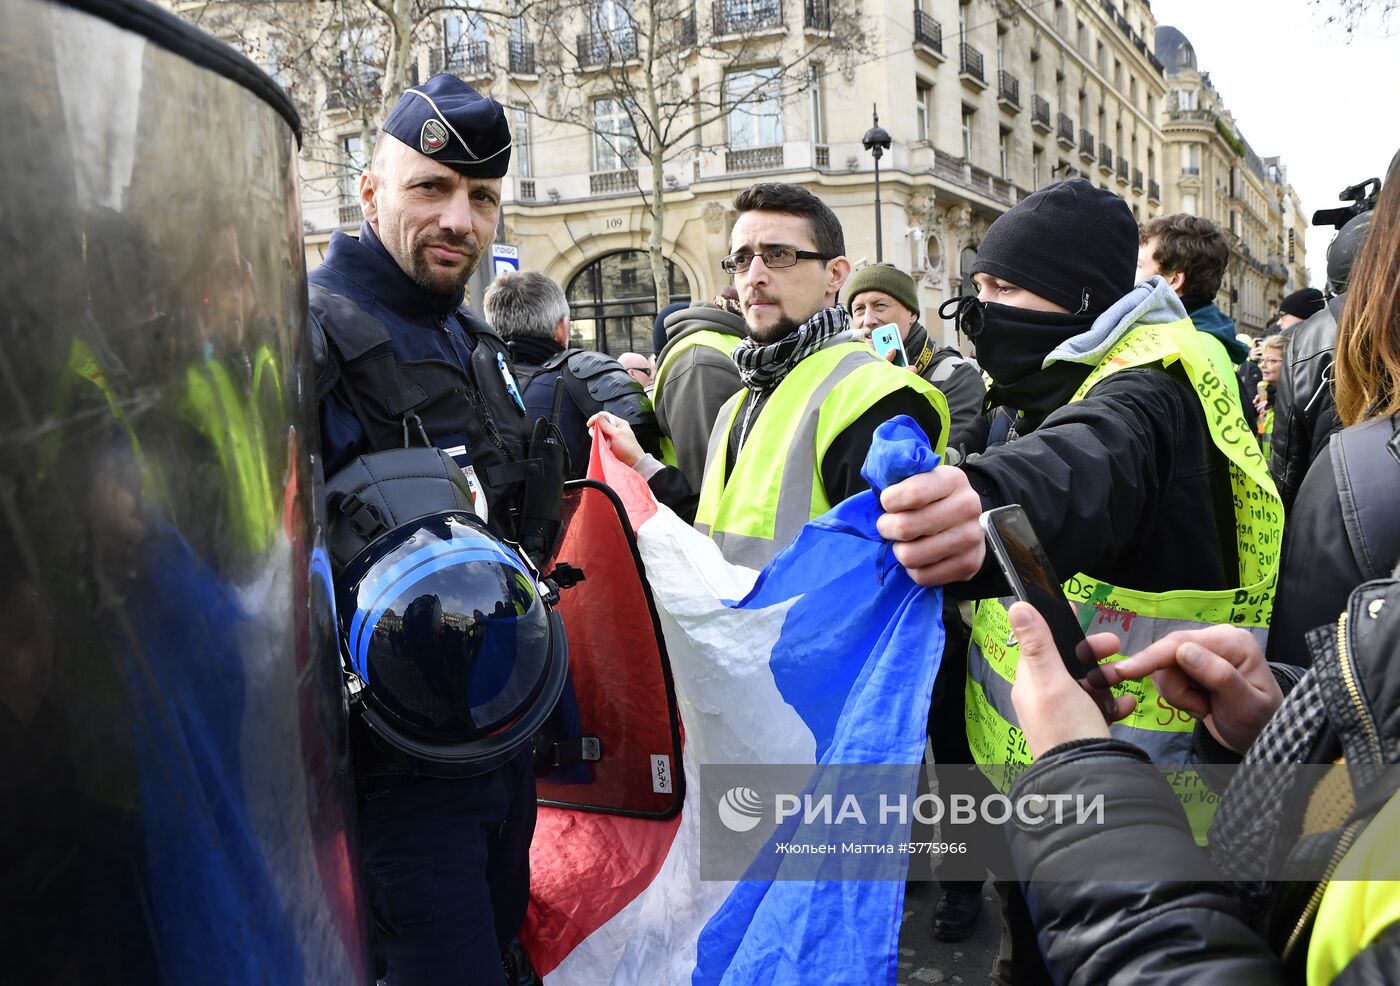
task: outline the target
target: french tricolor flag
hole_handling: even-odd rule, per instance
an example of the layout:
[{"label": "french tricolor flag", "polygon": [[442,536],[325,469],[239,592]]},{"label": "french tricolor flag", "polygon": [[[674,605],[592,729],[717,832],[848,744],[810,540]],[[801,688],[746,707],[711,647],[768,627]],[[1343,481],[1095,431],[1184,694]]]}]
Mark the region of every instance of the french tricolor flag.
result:
[{"label": "french tricolor flag", "polygon": [[[715,824],[717,793],[701,790],[701,764],[919,764],[924,746],[928,707],[942,649],[941,590],[915,586],[876,531],[877,492],[858,494],[816,520],[761,573],[727,564],[714,543],[655,502],[645,482],[597,442],[591,472],[616,490],[627,509],[665,636],[684,736],[682,766],[687,787],[680,814],[662,821],[542,807],[532,848],[532,905],[521,935],[533,963],[549,986],[600,986],[604,984],[894,984],[904,880],[706,880],[701,874],[701,826]],[[863,472],[877,491],[938,463],[926,437],[912,419],[899,417],[881,426]]]}]

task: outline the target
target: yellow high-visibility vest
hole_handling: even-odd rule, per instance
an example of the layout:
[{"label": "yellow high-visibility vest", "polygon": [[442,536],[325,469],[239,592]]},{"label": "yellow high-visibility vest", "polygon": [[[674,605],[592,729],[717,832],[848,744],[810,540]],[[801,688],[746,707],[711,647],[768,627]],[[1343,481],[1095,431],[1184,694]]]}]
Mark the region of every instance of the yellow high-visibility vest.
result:
[{"label": "yellow high-visibility vest", "polygon": [[730,562],[759,569],[793,541],[805,523],[832,508],[820,475],[824,456],[836,438],[884,397],[904,387],[920,393],[938,411],[941,433],[929,437],[940,456],[944,450],[948,429],[948,414],[944,395],[917,375],[878,359],[867,344],[844,342],[830,345],[800,361],[770,395],[737,456],[733,470],[726,475],[729,434],[752,394],[747,387],[725,404],[718,415],[708,449],[695,526],[712,537]]},{"label": "yellow high-visibility vest", "polygon": [[[1263,645],[1271,613],[1283,532],[1283,507],[1259,447],[1243,418],[1232,367],[1223,346],[1199,333],[1188,318],[1170,324],[1134,326],[1108,352],[1070,399],[1081,400],[1096,384],[1119,370],[1156,364],[1181,364],[1202,406],[1213,443],[1228,460],[1234,499],[1237,555],[1240,563],[1240,586],[1220,591],[1187,590],[1150,593],[1109,585],[1082,573],[1064,582],[1065,596],[1078,604],[1086,633],[1109,631],[1120,636],[1122,654],[1133,654],[1173,631],[1222,624],[1247,627]],[[1010,699],[1020,650],[1010,627],[1007,610],[1013,598],[979,601],[973,623],[966,688],[966,726],[973,759],[1003,792],[1031,760]],[[1156,764],[1185,764],[1196,720],[1167,704],[1149,680],[1122,684],[1115,692],[1135,695],[1138,706],[1128,718],[1110,727],[1114,736],[1142,747]],[[1200,840],[1214,814],[1215,797],[1194,772],[1184,770],[1169,776]]]}]

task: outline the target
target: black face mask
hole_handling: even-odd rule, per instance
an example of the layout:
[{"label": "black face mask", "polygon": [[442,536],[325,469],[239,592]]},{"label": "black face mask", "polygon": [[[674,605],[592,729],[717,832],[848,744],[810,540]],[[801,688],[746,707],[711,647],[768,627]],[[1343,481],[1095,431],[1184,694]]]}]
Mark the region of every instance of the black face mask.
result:
[{"label": "black face mask", "polygon": [[1064,342],[1089,330],[1095,320],[1092,315],[1043,312],[983,302],[971,296],[963,296],[944,303],[939,312],[942,318],[955,317],[958,327],[975,345],[978,364],[992,377],[993,385],[988,392],[987,407],[1004,405],[1022,412],[1029,418],[1040,418],[1061,404],[1085,378],[1090,368],[1081,364],[1058,362],[1042,370],[1045,357]]}]

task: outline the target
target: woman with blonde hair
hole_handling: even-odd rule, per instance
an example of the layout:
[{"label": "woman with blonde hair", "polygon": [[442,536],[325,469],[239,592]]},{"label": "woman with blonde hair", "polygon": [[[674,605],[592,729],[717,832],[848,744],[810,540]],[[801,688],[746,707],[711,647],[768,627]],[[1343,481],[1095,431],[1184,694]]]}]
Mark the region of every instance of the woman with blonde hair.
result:
[{"label": "woman with blonde hair", "polygon": [[1279,333],[1264,339],[1260,346],[1259,366],[1263,376],[1258,383],[1254,406],[1257,416],[1257,430],[1262,449],[1267,459],[1273,428],[1273,409],[1277,393],[1277,385],[1289,340]]}]

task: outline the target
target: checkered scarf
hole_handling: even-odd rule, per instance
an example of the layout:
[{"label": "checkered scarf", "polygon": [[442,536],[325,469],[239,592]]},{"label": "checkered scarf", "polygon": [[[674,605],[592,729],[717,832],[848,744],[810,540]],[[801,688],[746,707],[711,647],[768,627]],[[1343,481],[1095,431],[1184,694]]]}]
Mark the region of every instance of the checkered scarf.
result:
[{"label": "checkered scarf", "polygon": [[801,360],[823,348],[833,337],[850,329],[849,313],[838,307],[831,307],[819,311],[795,330],[774,343],[763,345],[758,343],[751,337],[746,337],[733,352],[733,358],[745,386],[759,395],[772,391]]}]

